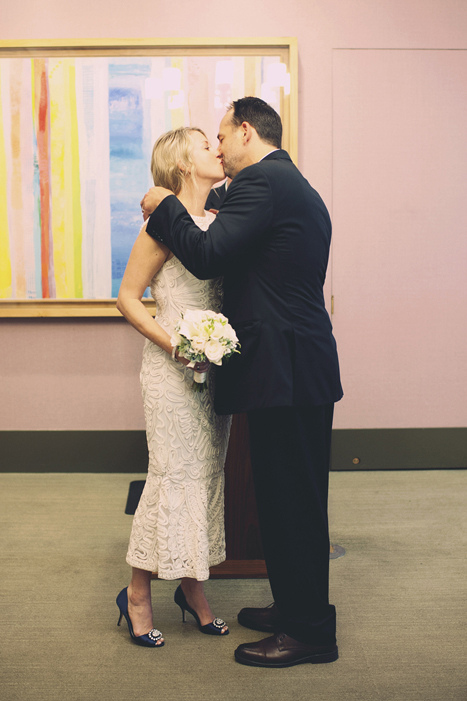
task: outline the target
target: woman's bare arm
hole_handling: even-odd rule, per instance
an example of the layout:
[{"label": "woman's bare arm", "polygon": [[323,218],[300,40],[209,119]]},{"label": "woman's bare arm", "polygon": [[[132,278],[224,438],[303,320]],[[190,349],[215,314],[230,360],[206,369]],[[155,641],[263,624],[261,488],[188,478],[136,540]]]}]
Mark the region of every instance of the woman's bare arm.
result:
[{"label": "woman's bare arm", "polygon": [[[144,336],[164,350],[169,354],[172,354],[172,347],[169,334],[156,322],[141,301],[144,292],[154,276],[160,269],[164,263],[172,254],[165,245],[154,240],[146,232],[145,226],[136,239],[124,274],[117,301],[117,308],[132,326]],[[207,362],[197,362],[194,367],[198,372],[206,372],[211,364]],[[176,353],[175,358],[184,365],[188,365],[190,361]]]},{"label": "woman's bare arm", "polygon": [[133,246],[118,295],[117,308],[132,326],[144,336],[170,354],[172,350],[170,336],[154,319],[141,301],[145,290],[154,276],[160,269],[170,254],[167,247],[151,238],[146,232],[146,226],[140,232]]}]

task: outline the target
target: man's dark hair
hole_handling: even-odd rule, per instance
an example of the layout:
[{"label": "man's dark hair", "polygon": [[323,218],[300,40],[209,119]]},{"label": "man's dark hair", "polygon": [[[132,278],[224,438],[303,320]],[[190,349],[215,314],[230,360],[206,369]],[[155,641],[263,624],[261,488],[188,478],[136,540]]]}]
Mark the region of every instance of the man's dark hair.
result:
[{"label": "man's dark hair", "polygon": [[248,122],[257,131],[259,138],[277,148],[281,148],[282,130],[281,118],[271,106],[261,99],[256,97],[245,97],[233,102],[229,108],[235,111],[232,116],[232,123],[238,127],[244,122]]}]

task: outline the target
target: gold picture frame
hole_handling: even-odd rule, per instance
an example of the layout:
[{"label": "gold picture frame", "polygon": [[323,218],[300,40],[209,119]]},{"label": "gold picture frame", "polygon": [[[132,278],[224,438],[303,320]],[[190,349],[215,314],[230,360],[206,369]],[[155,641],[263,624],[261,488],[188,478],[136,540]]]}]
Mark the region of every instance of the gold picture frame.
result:
[{"label": "gold picture frame", "polygon": [[[107,241],[105,276],[111,278],[112,294],[103,294],[97,283],[102,265],[97,261],[88,267],[85,255],[99,246],[99,218],[92,207],[100,193],[73,182],[72,165],[68,173],[67,163],[78,162],[83,172],[87,168],[93,188],[99,188],[100,165],[95,152],[95,144],[109,144],[107,160],[125,158],[124,150],[132,147],[132,137],[141,125],[132,122],[132,113],[124,111],[133,98],[131,80],[145,81],[144,105],[140,104],[141,120],[146,119],[148,106],[163,98],[165,107],[157,111],[157,128],[165,131],[193,117],[204,123],[217,118],[226,103],[245,94],[258,94],[276,107],[283,120],[283,146],[297,163],[298,87],[298,55],[296,37],[270,38],[123,39],[0,41],[0,260],[0,317],[104,317],[121,316],[115,306],[115,285],[122,273],[126,251],[114,260]],[[98,140],[93,130],[101,112],[94,105],[104,94],[109,103],[112,95],[117,95],[112,104],[112,123],[104,125]],[[135,135],[135,146],[128,158],[139,158],[128,165],[149,174],[150,149],[142,148]],[[107,80],[102,90],[96,78],[89,89],[89,75],[94,76],[109,59],[113,65],[112,84]],[[188,95],[187,84],[211,96],[214,88],[215,105]],[[163,62],[164,78],[179,80],[179,84],[162,84],[155,61]],[[109,201],[108,210],[115,211],[115,221],[124,218],[118,202]],[[47,90],[48,132],[43,126],[44,84]],[[54,211],[61,238],[54,239],[49,233]],[[48,151],[49,170],[45,176],[41,165],[41,156]],[[67,104],[69,120],[60,119],[62,97]],[[78,220],[81,239],[66,234],[72,230]],[[58,283],[46,270],[49,259]],[[19,134],[26,145],[23,152],[18,146]],[[109,181],[106,193],[118,192]],[[80,101],[75,100],[73,90],[80,88]],[[26,123],[23,116],[29,112],[32,118]],[[92,225],[85,228],[85,213]],[[8,263],[12,282],[8,288]],[[145,298],[144,303],[152,307],[153,301]],[[58,172],[50,168],[51,158]],[[147,190],[139,185],[140,196]],[[53,121],[54,131],[50,137],[50,125]],[[23,175],[22,190],[17,184]],[[83,296],[86,290],[92,290],[92,295]],[[94,157],[96,162],[92,171],[90,164]],[[268,74],[276,76],[270,83]],[[43,189],[41,177],[48,186]],[[16,294],[5,294],[14,288]],[[216,132],[211,129],[211,141]]]}]

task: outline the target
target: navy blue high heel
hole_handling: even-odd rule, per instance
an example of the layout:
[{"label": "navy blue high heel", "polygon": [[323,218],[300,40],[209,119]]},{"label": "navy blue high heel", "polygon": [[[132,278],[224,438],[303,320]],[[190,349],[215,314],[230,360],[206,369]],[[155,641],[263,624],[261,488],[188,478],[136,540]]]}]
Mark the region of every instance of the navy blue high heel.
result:
[{"label": "navy blue high heel", "polygon": [[154,628],[146,634],[137,637],[134,633],[132,624],[128,612],[128,595],[127,588],[124,588],[117,597],[116,602],[120,612],[120,616],[117,625],[119,626],[123,616],[126,619],[128,626],[131,639],[137,644],[141,646],[152,647],[162,647],[165,641],[159,642],[162,638],[162,633],[158,630]]},{"label": "navy blue high heel", "polygon": [[226,627],[226,623],[221,618],[216,618],[210,623],[203,625],[201,625],[199,617],[195,610],[188,605],[185,595],[180,584],[174,593],[174,602],[181,608],[183,621],[185,623],[185,612],[188,611],[195,619],[201,632],[210,635],[222,635],[224,636],[229,634],[229,630],[222,632],[222,628]]}]

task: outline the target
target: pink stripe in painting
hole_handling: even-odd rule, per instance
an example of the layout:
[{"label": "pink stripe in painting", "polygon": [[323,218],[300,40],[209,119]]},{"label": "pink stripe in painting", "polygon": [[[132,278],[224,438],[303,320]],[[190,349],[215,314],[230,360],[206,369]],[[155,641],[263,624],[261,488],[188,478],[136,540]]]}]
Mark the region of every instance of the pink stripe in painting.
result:
[{"label": "pink stripe in painting", "polygon": [[37,59],[34,61],[35,87],[36,134],[37,142],[40,188],[41,226],[41,266],[42,294],[43,298],[50,298],[51,292],[49,281],[50,239],[50,177],[49,154],[49,104],[48,87],[46,71],[46,59]]}]

